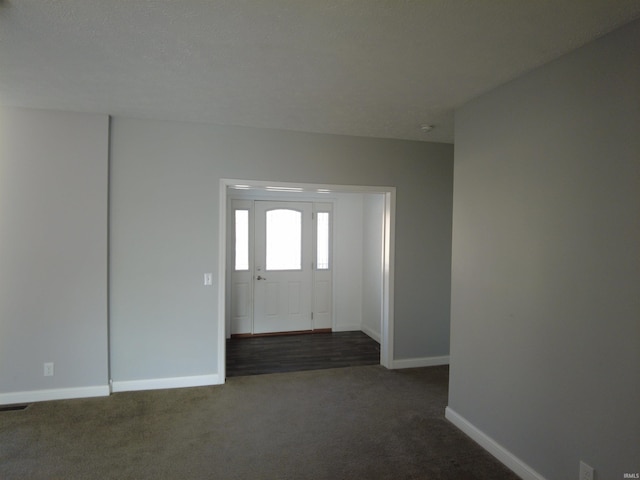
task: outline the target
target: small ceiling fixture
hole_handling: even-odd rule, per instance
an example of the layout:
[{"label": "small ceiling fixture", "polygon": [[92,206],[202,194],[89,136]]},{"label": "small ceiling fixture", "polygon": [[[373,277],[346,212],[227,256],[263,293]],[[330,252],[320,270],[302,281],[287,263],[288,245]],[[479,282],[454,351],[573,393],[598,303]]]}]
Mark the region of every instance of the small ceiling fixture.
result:
[{"label": "small ceiling fixture", "polygon": [[424,124],[423,123],[420,127],[423,133],[428,133],[432,131],[434,129],[434,125]]}]

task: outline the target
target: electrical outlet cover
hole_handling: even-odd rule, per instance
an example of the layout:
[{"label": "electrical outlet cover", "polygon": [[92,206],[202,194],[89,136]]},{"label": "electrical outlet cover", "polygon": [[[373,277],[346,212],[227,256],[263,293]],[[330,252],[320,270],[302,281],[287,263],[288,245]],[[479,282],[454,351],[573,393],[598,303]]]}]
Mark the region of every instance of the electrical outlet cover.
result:
[{"label": "electrical outlet cover", "polygon": [[593,468],[582,461],[580,461],[580,471],[579,480],[594,480],[594,470]]}]

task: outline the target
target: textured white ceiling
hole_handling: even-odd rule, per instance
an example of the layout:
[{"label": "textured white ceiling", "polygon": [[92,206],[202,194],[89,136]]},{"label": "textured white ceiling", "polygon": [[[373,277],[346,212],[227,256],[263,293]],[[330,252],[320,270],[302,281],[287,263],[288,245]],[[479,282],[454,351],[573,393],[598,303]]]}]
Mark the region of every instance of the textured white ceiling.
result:
[{"label": "textured white ceiling", "polygon": [[[205,122],[326,133],[447,142],[453,142],[453,109],[474,97],[640,16],[640,0],[143,0],[0,0],[0,104],[6,105]],[[422,133],[420,124],[434,124],[436,128],[429,134]]]}]

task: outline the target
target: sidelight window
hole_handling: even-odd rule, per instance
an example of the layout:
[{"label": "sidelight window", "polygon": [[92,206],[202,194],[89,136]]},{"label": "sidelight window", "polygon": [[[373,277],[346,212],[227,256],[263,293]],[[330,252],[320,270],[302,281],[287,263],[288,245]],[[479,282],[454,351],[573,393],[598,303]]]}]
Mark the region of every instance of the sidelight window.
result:
[{"label": "sidelight window", "polygon": [[249,271],[249,210],[235,210],[235,271]]},{"label": "sidelight window", "polygon": [[329,270],[329,212],[317,212],[317,226],[316,231],[317,235],[316,242],[316,268],[319,270]]}]

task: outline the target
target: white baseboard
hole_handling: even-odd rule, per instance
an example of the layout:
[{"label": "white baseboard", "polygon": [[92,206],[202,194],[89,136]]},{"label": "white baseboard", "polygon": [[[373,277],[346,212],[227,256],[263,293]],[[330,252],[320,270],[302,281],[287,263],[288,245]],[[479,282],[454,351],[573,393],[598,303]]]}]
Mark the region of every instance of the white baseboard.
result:
[{"label": "white baseboard", "polygon": [[472,424],[449,407],[445,408],[445,417],[454,425],[466,434],[488,452],[498,459],[502,463],[517,475],[524,480],[545,480],[545,478],[525,463]]},{"label": "white baseboard", "polygon": [[401,369],[408,368],[427,367],[432,366],[445,365],[449,364],[449,355],[445,356],[427,357],[404,359],[397,359],[392,361],[391,365],[391,369]]},{"label": "white baseboard", "polygon": [[337,325],[332,327],[332,331],[335,332],[357,331],[361,331],[361,325],[357,324],[359,325]]},{"label": "white baseboard", "polygon": [[375,331],[363,325],[361,329],[363,333],[364,333],[376,341],[376,342],[381,343],[381,336],[379,332],[375,332]]},{"label": "white baseboard", "polygon": [[208,375],[192,376],[166,378],[148,379],[125,381],[113,381],[112,386],[112,391],[117,392],[136,391],[149,390],[164,389],[218,385],[224,383],[220,378],[218,374],[212,374]]},{"label": "white baseboard", "polygon": [[110,394],[108,385],[102,385],[100,386],[80,387],[42,390],[6,393],[0,393],[0,405],[20,404],[44,401],[59,400],[107,396]]}]

